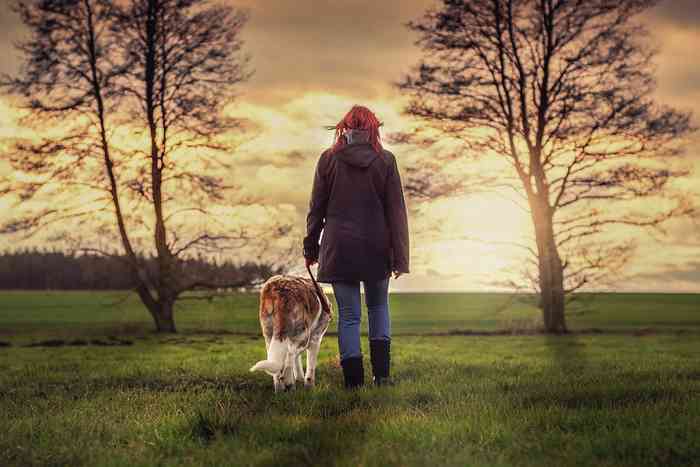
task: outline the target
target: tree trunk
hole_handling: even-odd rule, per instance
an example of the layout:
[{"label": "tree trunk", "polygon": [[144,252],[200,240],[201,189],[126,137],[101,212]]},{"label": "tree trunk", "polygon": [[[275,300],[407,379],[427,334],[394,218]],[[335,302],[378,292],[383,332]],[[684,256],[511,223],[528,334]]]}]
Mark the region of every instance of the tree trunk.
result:
[{"label": "tree trunk", "polygon": [[142,284],[137,287],[137,292],[142,302],[146,307],[153,318],[156,328],[156,332],[163,333],[177,333],[175,325],[173,312],[175,299],[165,300],[162,299],[158,300],[154,299],[152,294],[148,288]]},{"label": "tree trunk", "polygon": [[157,302],[153,308],[148,308],[154,320],[156,327],[156,332],[161,333],[176,333],[177,331],[175,325],[173,311],[174,302],[162,301]]},{"label": "tree trunk", "polygon": [[532,209],[535,228],[538,253],[540,296],[540,306],[542,310],[545,331],[549,333],[566,333],[563,276],[563,268],[554,237],[552,219],[549,208],[545,203],[541,202]]},{"label": "tree trunk", "polygon": [[[145,37],[145,60],[144,75],[146,119],[149,127],[150,147],[152,201],[155,218],[154,242],[157,255],[157,300],[148,308],[156,325],[157,332],[176,332],[173,314],[173,308],[178,292],[178,287],[173,270],[173,258],[167,242],[167,235],[163,212],[163,176],[165,147],[159,147],[158,140],[158,119],[156,115],[157,98],[156,85],[158,63],[157,50],[158,41],[163,39],[158,39],[159,27],[159,20],[162,21],[164,5],[156,0],[148,0]],[[165,114],[160,117],[165,119]]]}]

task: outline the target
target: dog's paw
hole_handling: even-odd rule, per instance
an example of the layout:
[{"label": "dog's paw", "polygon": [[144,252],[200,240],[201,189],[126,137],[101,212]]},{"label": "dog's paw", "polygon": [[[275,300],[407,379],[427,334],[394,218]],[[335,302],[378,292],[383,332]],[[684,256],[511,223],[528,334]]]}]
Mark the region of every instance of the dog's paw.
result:
[{"label": "dog's paw", "polygon": [[311,378],[307,378],[306,380],[305,378],[304,384],[305,388],[313,388],[315,385],[315,380]]}]

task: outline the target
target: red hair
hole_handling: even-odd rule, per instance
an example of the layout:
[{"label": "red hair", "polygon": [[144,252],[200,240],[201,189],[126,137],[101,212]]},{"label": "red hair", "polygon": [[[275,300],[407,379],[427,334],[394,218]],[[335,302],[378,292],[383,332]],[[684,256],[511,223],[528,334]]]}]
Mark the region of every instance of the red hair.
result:
[{"label": "red hair", "polygon": [[384,123],[379,121],[373,112],[366,107],[358,105],[354,105],[343,118],[339,123],[334,126],[325,127],[330,130],[335,130],[334,143],[330,150],[331,155],[347,144],[343,135],[344,129],[360,129],[369,131],[369,142],[377,153],[381,154],[383,148],[380,141],[379,128]]}]

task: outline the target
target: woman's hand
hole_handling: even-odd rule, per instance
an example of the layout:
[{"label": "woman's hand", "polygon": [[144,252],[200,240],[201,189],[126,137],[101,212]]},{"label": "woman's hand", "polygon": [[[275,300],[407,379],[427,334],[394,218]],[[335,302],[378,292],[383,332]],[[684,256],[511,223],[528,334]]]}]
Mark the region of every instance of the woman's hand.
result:
[{"label": "woman's hand", "polygon": [[311,267],[313,265],[317,263],[317,260],[305,257],[305,263],[307,267]]}]

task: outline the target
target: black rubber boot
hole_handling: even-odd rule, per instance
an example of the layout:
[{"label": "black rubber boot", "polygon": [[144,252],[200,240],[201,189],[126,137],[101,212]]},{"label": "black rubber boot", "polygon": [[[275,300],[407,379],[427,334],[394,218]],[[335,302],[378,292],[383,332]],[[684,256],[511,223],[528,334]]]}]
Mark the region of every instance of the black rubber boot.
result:
[{"label": "black rubber boot", "polygon": [[373,378],[374,384],[378,386],[391,384],[390,375],[390,340],[370,339],[370,357],[372,366]]},{"label": "black rubber boot", "polygon": [[364,385],[364,370],[362,357],[350,357],[340,361],[343,371],[345,388],[351,389]]}]

